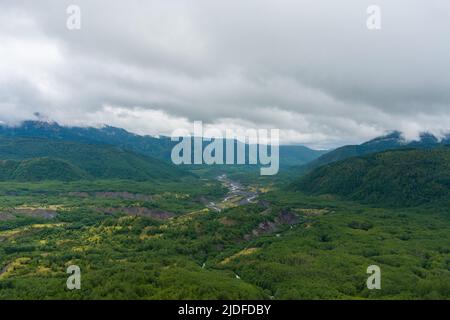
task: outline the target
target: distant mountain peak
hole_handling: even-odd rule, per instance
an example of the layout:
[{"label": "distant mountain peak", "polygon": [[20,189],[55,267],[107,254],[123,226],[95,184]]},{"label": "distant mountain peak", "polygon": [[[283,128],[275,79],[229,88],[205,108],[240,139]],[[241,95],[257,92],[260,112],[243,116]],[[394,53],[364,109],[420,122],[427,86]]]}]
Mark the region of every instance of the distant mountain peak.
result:
[{"label": "distant mountain peak", "polygon": [[45,115],[40,112],[34,112],[33,114],[36,118],[38,122],[55,122],[51,120],[50,119],[47,115]]},{"label": "distant mountain peak", "polygon": [[433,133],[425,132],[419,134],[419,138],[415,140],[409,140],[405,138],[403,133],[399,131],[393,131],[359,145],[349,145],[341,147],[327,153],[308,164],[307,163],[306,171],[328,164],[349,158],[380,152],[388,150],[407,148],[415,148],[419,149],[428,148],[433,148],[450,144],[450,134],[441,139],[432,134]]},{"label": "distant mountain peak", "polygon": [[39,127],[60,127],[60,126],[56,121],[46,120],[24,120],[20,125],[16,125],[16,127],[19,126],[23,126],[32,127],[30,126]]},{"label": "distant mountain peak", "polygon": [[363,145],[368,145],[376,143],[392,141],[403,143],[406,143],[406,139],[404,138],[402,133],[399,131],[392,131],[382,136],[377,137],[362,144]]},{"label": "distant mountain peak", "polygon": [[373,139],[361,144],[361,146],[374,144],[379,143],[384,143],[391,142],[396,143],[400,145],[417,144],[438,144],[445,141],[450,139],[450,133],[444,135],[440,137],[437,136],[432,133],[428,132],[422,132],[418,134],[417,138],[406,139],[405,134],[399,131],[393,131],[381,136]]}]

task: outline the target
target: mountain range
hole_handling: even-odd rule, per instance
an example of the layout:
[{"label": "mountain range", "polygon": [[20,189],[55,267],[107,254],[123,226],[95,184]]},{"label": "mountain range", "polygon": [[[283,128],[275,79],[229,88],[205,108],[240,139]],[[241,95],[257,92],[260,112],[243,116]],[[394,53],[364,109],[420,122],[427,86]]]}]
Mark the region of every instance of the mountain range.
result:
[{"label": "mountain range", "polygon": [[[34,137],[73,142],[95,144],[104,144],[111,145],[140,154],[170,162],[171,160],[171,152],[174,145],[178,143],[165,136],[155,137],[147,135],[143,136],[131,133],[123,129],[110,126],[105,126],[97,128],[93,127],[74,127],[62,126],[55,122],[35,121],[29,120],[17,126],[0,125],[0,136],[11,137]],[[315,150],[299,145],[282,145],[280,148],[280,165],[285,167],[289,166],[305,164],[319,157],[328,151],[322,150]]]},{"label": "mountain range", "polygon": [[[67,180],[90,179],[130,179],[134,180],[157,179],[173,179],[192,174],[188,172],[193,166],[176,166],[171,163],[170,156],[173,146],[177,143],[166,137],[141,136],[116,127],[104,126],[99,128],[89,127],[74,127],[62,126],[55,122],[35,121],[26,121],[17,126],[0,125],[0,180],[37,180],[48,179]],[[450,136],[441,139],[424,132],[417,141],[406,141],[400,132],[396,131],[361,144],[344,146],[331,151],[315,150],[300,145],[290,145],[280,146],[280,164],[285,170],[284,174],[290,178],[299,189],[304,189],[307,181],[312,184],[308,191],[315,192],[322,189],[317,187],[317,180],[311,177],[323,176],[325,172],[336,179],[332,181],[341,181],[327,165],[340,162],[347,159],[352,159],[391,150],[428,149],[437,148],[450,144]],[[310,173],[305,180],[296,181],[300,176]],[[226,170],[226,166],[222,166],[219,170]],[[331,191],[333,183],[329,181]]]},{"label": "mountain range", "polygon": [[418,140],[409,141],[404,139],[401,132],[395,131],[385,135],[368,141],[359,145],[346,145],[326,153],[304,165],[293,168],[292,172],[298,174],[303,174],[321,166],[349,158],[361,156],[388,150],[401,149],[409,149],[413,148],[418,149],[431,148],[450,145],[450,135],[440,139],[429,133],[421,133]]}]

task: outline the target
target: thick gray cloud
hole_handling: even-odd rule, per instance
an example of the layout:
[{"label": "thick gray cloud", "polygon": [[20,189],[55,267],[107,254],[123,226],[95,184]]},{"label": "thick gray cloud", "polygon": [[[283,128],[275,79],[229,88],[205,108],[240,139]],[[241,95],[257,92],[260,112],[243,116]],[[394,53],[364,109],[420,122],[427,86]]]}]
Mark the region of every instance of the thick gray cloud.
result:
[{"label": "thick gray cloud", "polygon": [[[362,0],[331,1],[319,0],[231,0],[161,1],[47,0],[33,1],[3,0],[0,5],[0,119],[6,122],[15,122],[32,117],[37,111],[57,121],[71,125],[91,125],[103,123],[121,126],[138,133],[167,134],[178,127],[189,129],[192,121],[197,120],[221,127],[280,128],[284,142],[305,144],[316,147],[327,147],[360,142],[394,129],[402,130],[411,139],[421,131],[430,131],[438,135],[450,131],[450,3],[446,0],[429,2],[418,0],[376,0],[381,9],[381,30],[371,31],[366,28],[367,7],[374,2]],[[66,28],[66,9],[71,3],[81,7],[81,30],[71,31]]]}]

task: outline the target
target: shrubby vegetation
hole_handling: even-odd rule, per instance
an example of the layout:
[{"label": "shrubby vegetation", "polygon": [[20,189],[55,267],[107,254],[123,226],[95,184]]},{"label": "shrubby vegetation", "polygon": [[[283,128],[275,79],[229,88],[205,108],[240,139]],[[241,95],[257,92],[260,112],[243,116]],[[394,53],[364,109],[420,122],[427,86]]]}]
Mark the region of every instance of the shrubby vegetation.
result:
[{"label": "shrubby vegetation", "polygon": [[[72,182],[68,184],[55,182],[0,184],[2,216],[8,212],[16,217],[0,221],[0,299],[38,298],[89,299],[336,299],[352,298],[415,299],[421,298],[445,299],[450,297],[450,217],[447,207],[419,207],[412,209],[373,208],[352,202],[345,202],[328,197],[307,196],[300,193],[274,190],[260,196],[261,203],[230,208],[220,212],[209,211],[197,200],[200,195],[216,200],[224,196],[224,190],[213,180],[186,180],[177,184],[176,194],[173,185],[118,181]],[[107,214],[97,208],[134,206],[144,207],[173,212],[175,216],[169,219],[155,219],[150,216],[139,216],[122,213]],[[82,271],[82,290],[69,291],[65,285],[67,275],[64,270],[71,264],[79,265]],[[382,270],[382,290],[368,290],[365,285],[367,265],[378,264]],[[54,208],[58,213],[55,218],[25,216],[12,210],[24,206]],[[148,199],[123,199],[131,195],[118,192],[152,196]]]}]

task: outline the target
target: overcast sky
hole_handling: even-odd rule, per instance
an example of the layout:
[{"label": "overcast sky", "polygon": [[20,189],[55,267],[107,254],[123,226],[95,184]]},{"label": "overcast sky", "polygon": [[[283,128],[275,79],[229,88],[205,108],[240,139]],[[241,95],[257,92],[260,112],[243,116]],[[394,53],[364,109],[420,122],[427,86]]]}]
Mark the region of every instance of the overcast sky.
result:
[{"label": "overcast sky", "polygon": [[[0,0],[0,121],[11,123],[34,118],[33,113],[38,112],[52,120],[69,125],[93,125],[106,124],[123,127],[139,134],[169,134],[176,128],[191,129],[191,121],[200,120],[220,128],[279,128],[284,143],[299,143],[318,148],[325,148],[364,141],[394,129],[404,131],[407,138],[414,138],[420,131],[430,131],[438,135],[450,131],[450,1],[396,0],[381,1],[349,0],[338,1],[314,0],[234,0],[144,1],[42,0],[36,1]],[[66,28],[67,6],[75,3],[81,8],[81,30],[70,30]],[[381,9],[381,30],[367,30],[367,6],[377,4]]]}]

